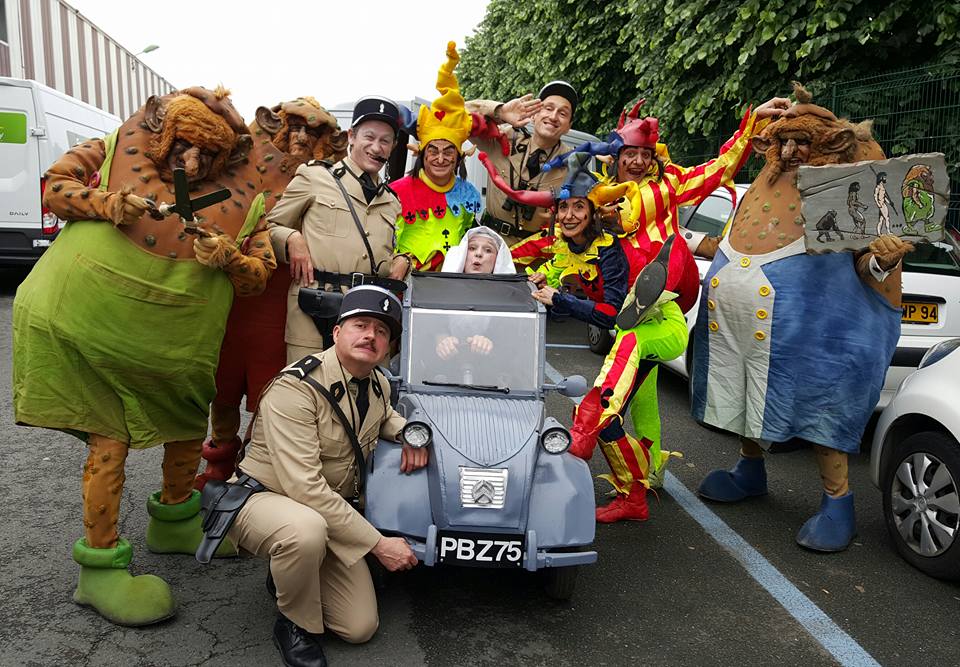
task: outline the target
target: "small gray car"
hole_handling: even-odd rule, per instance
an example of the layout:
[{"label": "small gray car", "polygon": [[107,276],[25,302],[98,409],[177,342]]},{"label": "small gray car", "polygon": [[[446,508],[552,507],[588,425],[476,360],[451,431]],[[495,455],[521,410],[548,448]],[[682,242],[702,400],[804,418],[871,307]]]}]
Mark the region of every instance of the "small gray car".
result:
[{"label": "small gray car", "polygon": [[403,434],[410,444],[430,447],[429,465],[407,476],[399,472],[400,446],[382,440],[369,459],[366,492],[366,518],[383,533],[405,537],[422,563],[428,566],[456,566],[521,568],[532,572],[542,570],[548,596],[567,600],[574,591],[578,566],[595,562],[598,554],[590,549],[595,531],[593,480],[585,462],[567,453],[571,435],[558,421],[545,415],[544,396],[551,389],[568,396],[582,396],[587,385],[581,376],[573,376],[556,385],[545,384],[545,309],[532,298],[530,285],[524,276],[414,274],[404,297],[402,351],[392,381],[397,410],[409,420]]}]

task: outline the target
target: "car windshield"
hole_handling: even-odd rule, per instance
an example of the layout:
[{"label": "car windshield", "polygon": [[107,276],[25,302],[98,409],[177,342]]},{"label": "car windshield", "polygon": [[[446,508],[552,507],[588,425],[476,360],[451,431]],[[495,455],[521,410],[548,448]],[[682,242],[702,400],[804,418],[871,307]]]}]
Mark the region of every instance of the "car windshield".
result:
[{"label": "car windshield", "polygon": [[960,253],[957,242],[953,236],[956,232],[950,230],[945,236],[944,241],[937,243],[924,243],[916,244],[916,249],[904,257],[904,270],[919,273],[930,273],[951,276],[960,276]]},{"label": "car windshield", "polygon": [[692,231],[704,232],[711,236],[720,236],[733,208],[731,200],[720,195],[711,195],[706,198],[696,209],[685,223],[684,226]]},{"label": "car windshield", "polygon": [[403,375],[410,384],[472,385],[479,392],[484,387],[507,389],[511,391],[536,391],[540,384],[539,370],[541,335],[539,330],[541,319],[537,313],[509,313],[421,308],[411,308],[406,340],[407,356]]}]

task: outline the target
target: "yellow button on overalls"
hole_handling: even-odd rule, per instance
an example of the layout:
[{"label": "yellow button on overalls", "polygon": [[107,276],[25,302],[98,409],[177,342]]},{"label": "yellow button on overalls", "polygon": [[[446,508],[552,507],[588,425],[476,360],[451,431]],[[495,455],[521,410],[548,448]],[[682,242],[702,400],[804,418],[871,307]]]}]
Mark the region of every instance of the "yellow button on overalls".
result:
[{"label": "yellow button on overalls", "polygon": [[769,286],[764,285],[759,288],[759,293],[760,295],[765,297],[769,295],[770,294],[770,290]]},{"label": "yellow button on overalls", "polygon": [[714,321],[715,322],[710,322],[708,327],[710,331],[714,332],[718,331],[719,327],[718,323]]},{"label": "yellow button on overalls", "polygon": [[712,287],[716,288],[719,284],[719,280],[716,276],[711,279],[710,284]]},{"label": "yellow button on overalls", "polygon": [[768,314],[766,310],[761,308],[756,311],[756,316],[760,319],[762,320],[767,318]]},{"label": "yellow button on overalls", "polygon": [[709,310],[713,310],[716,308],[716,304],[714,300],[710,299],[708,299],[707,304],[707,306]]},{"label": "yellow button on overalls", "polygon": [[745,268],[749,266],[751,263],[751,261],[749,257],[742,257],[740,261],[740,265]]},{"label": "yellow button on overalls", "polygon": [[765,333],[762,331],[756,331],[754,335],[755,339],[759,341],[763,341],[766,337]]}]

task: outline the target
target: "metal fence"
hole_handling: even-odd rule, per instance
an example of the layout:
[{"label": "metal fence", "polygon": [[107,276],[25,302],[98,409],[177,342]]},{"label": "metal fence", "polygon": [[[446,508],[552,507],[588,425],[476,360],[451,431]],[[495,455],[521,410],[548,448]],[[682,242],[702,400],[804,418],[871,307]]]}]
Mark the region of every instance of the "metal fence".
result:
[{"label": "metal fence", "polygon": [[[896,71],[850,81],[836,82],[814,100],[829,107],[839,117],[845,117],[854,122],[872,118],[874,135],[888,156],[893,157],[912,153],[943,152],[946,156],[951,191],[948,223],[960,229],[960,66],[945,65]],[[688,154],[672,156],[680,164],[689,165],[701,163],[714,157],[719,147],[735,130],[732,125],[727,131],[697,142]],[[754,156],[747,164],[737,181],[751,181],[762,167],[762,161]]]}]

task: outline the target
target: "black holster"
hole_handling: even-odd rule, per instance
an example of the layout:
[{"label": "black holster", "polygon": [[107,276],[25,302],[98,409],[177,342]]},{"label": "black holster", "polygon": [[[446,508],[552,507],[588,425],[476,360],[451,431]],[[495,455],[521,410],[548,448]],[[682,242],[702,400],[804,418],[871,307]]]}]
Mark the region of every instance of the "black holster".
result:
[{"label": "black holster", "polygon": [[217,480],[208,480],[201,493],[201,507],[200,512],[203,519],[202,528],[204,535],[196,551],[196,559],[203,564],[208,564],[225,537],[240,511],[250,496],[257,492],[265,490],[265,487],[249,475],[242,474],[234,484]]},{"label": "black holster", "polygon": [[340,291],[328,291],[318,288],[299,287],[298,304],[300,309],[312,319],[319,333],[326,339],[331,336],[333,327],[339,316],[343,295]]}]

